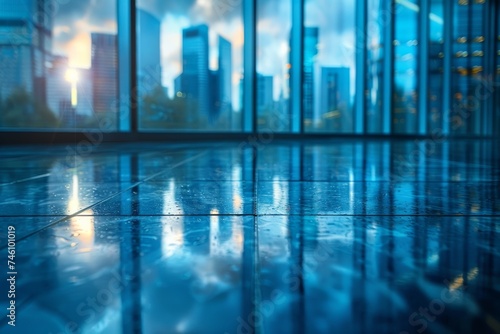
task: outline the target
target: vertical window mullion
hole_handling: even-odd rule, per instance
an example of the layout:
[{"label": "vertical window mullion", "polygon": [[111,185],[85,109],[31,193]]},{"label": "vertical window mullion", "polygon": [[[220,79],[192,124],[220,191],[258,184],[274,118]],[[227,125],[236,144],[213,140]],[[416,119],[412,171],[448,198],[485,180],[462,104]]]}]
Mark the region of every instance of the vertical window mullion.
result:
[{"label": "vertical window mullion", "polygon": [[394,30],[395,0],[385,2],[388,8],[384,8],[387,14],[387,19],[384,28],[384,41],[385,45],[384,52],[384,72],[383,79],[384,83],[383,100],[383,123],[382,134],[391,134],[392,132],[393,95],[394,81],[394,47],[393,43],[394,39]]},{"label": "vertical window mullion", "polygon": [[119,132],[127,132],[132,130],[132,108],[133,102],[131,94],[132,90],[132,84],[131,79],[135,69],[132,66],[132,54],[136,52],[132,47],[132,34],[131,17],[135,7],[135,0],[128,1],[117,1],[118,49],[118,94],[116,102],[116,106],[119,114],[117,127]]},{"label": "vertical window mullion", "polygon": [[453,54],[452,54],[453,28],[453,15],[452,8],[453,4],[452,1],[443,1],[444,11],[444,30],[443,34],[444,38],[444,67],[443,102],[443,125],[442,129],[444,135],[450,135],[450,120],[452,95],[451,97],[452,60]]},{"label": "vertical window mullion", "polygon": [[355,106],[354,110],[355,116],[355,123],[354,134],[363,134],[366,132],[365,125],[365,107],[366,98],[365,96],[367,71],[365,69],[367,56],[366,43],[368,35],[366,31],[367,25],[366,23],[367,19],[367,8],[365,0],[356,0],[356,40],[355,44],[356,56],[356,79]]},{"label": "vertical window mullion", "polygon": [[430,11],[429,0],[420,0],[420,7],[419,18],[420,22],[419,35],[419,48],[418,53],[419,61],[417,65],[419,76],[417,80],[418,84],[418,103],[417,107],[418,117],[418,134],[423,135],[427,135],[427,121],[429,109],[428,106],[428,92],[429,82],[428,77],[429,65],[428,61],[429,57],[429,15]]},{"label": "vertical window mullion", "polygon": [[137,66],[137,41],[136,8],[136,0],[130,0],[130,44],[130,84],[131,82],[130,98],[131,132],[137,134],[139,125],[138,114],[138,95]]},{"label": "vertical window mullion", "polygon": [[252,0],[244,0],[243,5],[244,38],[244,57],[243,106],[243,131],[257,133],[257,127],[256,90],[256,1]]},{"label": "vertical window mullion", "polygon": [[303,56],[304,34],[304,0],[299,1],[292,1],[292,14],[291,47],[291,104],[291,133],[304,133],[303,104]]},{"label": "vertical window mullion", "polygon": [[[490,86],[491,82],[494,82],[496,70],[495,65],[495,57],[497,57],[496,41],[497,39],[496,32],[495,19],[497,2],[491,1],[487,1],[484,7],[483,14],[485,17],[483,21],[484,23],[485,37],[485,50],[484,55],[486,58],[484,62],[485,68],[484,72],[485,80],[480,89],[480,94],[483,94],[487,96],[481,111],[484,115],[482,119],[482,127],[480,135],[485,136],[490,136],[493,134],[493,130],[495,105],[494,92],[490,91],[494,88]],[[490,74],[493,76],[490,78]]]}]

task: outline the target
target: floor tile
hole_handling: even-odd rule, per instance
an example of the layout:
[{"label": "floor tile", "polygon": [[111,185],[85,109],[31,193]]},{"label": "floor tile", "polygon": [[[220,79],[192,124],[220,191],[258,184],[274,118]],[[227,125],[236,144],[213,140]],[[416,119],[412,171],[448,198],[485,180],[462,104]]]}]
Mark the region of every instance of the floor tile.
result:
[{"label": "floor tile", "polygon": [[177,182],[173,177],[170,181],[141,183],[136,187],[92,208],[94,215],[119,215],[131,213],[134,209],[137,215],[199,215],[222,214],[226,215],[241,214],[252,214],[254,209],[253,184],[235,181],[231,182],[202,181],[184,182]]},{"label": "floor tile", "polygon": [[[15,226],[18,318],[31,320],[18,322],[19,333],[30,333],[33,322],[41,333],[79,332],[84,334],[121,333],[126,328],[138,333],[406,333],[495,333],[500,331],[500,160],[498,142],[477,140],[431,143],[421,140],[347,140],[274,141],[270,144],[229,142],[186,144],[150,143],[100,144],[84,155],[76,145],[26,146],[0,149],[0,252],[8,253],[8,226]],[[0,291],[8,291],[6,276],[0,280]],[[6,298],[0,299],[0,307],[7,307]],[[0,322],[0,332],[6,330],[5,322]]]},{"label": "floor tile", "polygon": [[[232,332],[238,325],[238,317],[251,308],[250,301],[247,297],[252,292],[244,284],[245,278],[254,273],[250,261],[246,261],[252,248],[253,218],[240,216],[226,217],[211,216],[201,217],[141,217],[135,218],[76,216],[17,243],[17,303],[23,305],[19,308],[18,319],[28,318],[37,320],[37,327],[40,332],[57,332],[69,324],[83,333],[103,333],[120,332],[123,325],[135,326],[133,312],[140,312],[144,333],[173,332],[201,333]],[[28,330],[30,325],[28,321],[19,321],[18,331]],[[213,321],[223,314],[225,321]]]},{"label": "floor tile", "polygon": [[[432,332],[466,333],[474,331],[491,332],[490,324],[484,315],[499,318],[499,302],[485,303],[488,295],[498,295],[500,268],[500,243],[490,243],[500,237],[500,219],[468,218],[370,217],[322,217],[274,216],[258,218],[261,313],[264,332],[295,332],[322,333],[343,332],[362,333],[366,332],[387,333],[414,332],[427,324]],[[421,306],[434,311],[432,322],[417,313]],[[411,316],[415,325],[408,321]]]},{"label": "floor tile", "polygon": [[498,196],[499,192],[497,182],[456,183],[426,182],[291,182],[278,180],[273,182],[259,182],[257,190],[258,204],[258,214],[265,215],[381,215],[500,215],[500,201]]}]

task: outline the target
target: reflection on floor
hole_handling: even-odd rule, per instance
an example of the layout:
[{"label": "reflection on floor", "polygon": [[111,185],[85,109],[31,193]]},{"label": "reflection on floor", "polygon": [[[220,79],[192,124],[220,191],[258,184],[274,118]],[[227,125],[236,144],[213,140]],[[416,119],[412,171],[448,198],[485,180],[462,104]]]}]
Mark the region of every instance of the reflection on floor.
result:
[{"label": "reflection on floor", "polygon": [[[317,142],[280,142],[252,147],[243,143],[216,143],[208,145],[102,145],[78,154],[78,147],[4,148],[1,152],[0,194],[2,275],[7,275],[7,227],[16,227],[16,333],[424,333],[500,333],[500,151],[497,143],[489,141],[419,142],[322,141]],[[0,309],[7,309],[7,279],[0,280]],[[4,315],[0,330],[9,329]]]}]

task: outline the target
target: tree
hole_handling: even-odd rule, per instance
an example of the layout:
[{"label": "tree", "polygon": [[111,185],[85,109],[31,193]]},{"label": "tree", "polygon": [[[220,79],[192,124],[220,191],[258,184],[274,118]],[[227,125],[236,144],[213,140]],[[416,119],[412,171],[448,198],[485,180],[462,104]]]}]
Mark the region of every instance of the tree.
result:
[{"label": "tree", "polygon": [[44,104],[34,101],[32,95],[23,88],[17,88],[0,104],[0,124],[4,127],[57,127],[59,123],[57,118],[51,110]]},{"label": "tree", "polygon": [[206,116],[200,115],[197,101],[193,99],[187,98],[183,95],[179,94],[170,99],[165,93],[163,87],[158,86],[147,94],[142,97],[139,104],[139,108],[141,116],[141,127],[153,129],[169,129],[206,128],[208,124]]}]

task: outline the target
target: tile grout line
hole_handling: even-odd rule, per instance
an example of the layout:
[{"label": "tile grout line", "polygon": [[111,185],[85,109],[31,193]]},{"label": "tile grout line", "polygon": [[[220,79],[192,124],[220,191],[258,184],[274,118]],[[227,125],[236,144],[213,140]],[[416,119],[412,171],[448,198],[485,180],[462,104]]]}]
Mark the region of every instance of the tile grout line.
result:
[{"label": "tile grout line", "polygon": [[[22,237],[17,239],[17,243],[50,228],[62,222],[75,217],[81,213],[105,202],[134,188],[143,183],[148,181],[153,178],[164,173],[169,172],[167,171],[161,171],[133,184],[129,187],[121,191],[107,197],[91,205],[79,210],[74,213],[67,215],[62,218],[55,221],[47,225],[42,228],[32,232]],[[192,157],[186,159],[171,166],[169,170],[179,167],[186,163],[196,159],[206,154],[209,150],[206,150]],[[0,247],[0,250],[6,249],[7,245]]]},{"label": "tile grout line", "polygon": [[48,177],[52,174],[50,173],[46,173],[44,174],[43,174],[27,178],[14,181],[0,184],[0,188],[1,187],[14,184],[25,182],[42,178]]},{"label": "tile grout line", "polygon": [[[27,178],[13,181],[0,184],[0,187],[16,184],[38,179],[48,177],[49,177],[54,173],[44,173],[46,174],[42,174]],[[93,165],[95,166],[101,166],[105,163],[99,163]],[[151,153],[147,155],[153,155],[158,154],[160,153]]]},{"label": "tile grout line", "polygon": [[[146,213],[136,216],[139,217],[208,217],[206,216],[231,217],[235,216],[238,217],[290,217],[294,216],[313,217],[419,217],[442,218],[500,218],[500,214],[479,214],[475,215],[463,214],[445,214],[441,215],[425,214],[304,214],[306,215],[298,214],[277,213],[273,214],[236,213],[210,214],[211,213],[203,214],[151,214]],[[71,218],[75,215],[83,217],[128,217],[131,215],[123,214],[83,214],[83,215],[76,213],[69,215],[56,214],[54,215],[0,215],[0,218],[41,218],[52,217]],[[103,201],[120,194],[121,192],[102,200]],[[95,205],[83,208],[82,210],[86,210]],[[97,201],[96,205],[102,203]],[[124,192],[131,189],[125,189]]]},{"label": "tile grout line", "polygon": [[[253,300],[254,298],[253,310],[254,314],[260,314],[260,308],[262,296],[261,297],[260,280],[260,272],[259,249],[259,232],[258,219],[259,215],[258,210],[258,186],[259,182],[258,177],[258,167],[257,169],[258,161],[258,152],[256,147],[252,147],[252,153],[253,159],[252,163],[254,184],[253,185],[253,222],[254,232],[253,230],[254,244],[253,254],[254,260],[254,271],[253,275],[254,279],[253,290]],[[254,322],[253,326],[252,326],[256,334],[260,334],[264,332],[262,327],[263,325],[261,321],[258,327]]]}]

